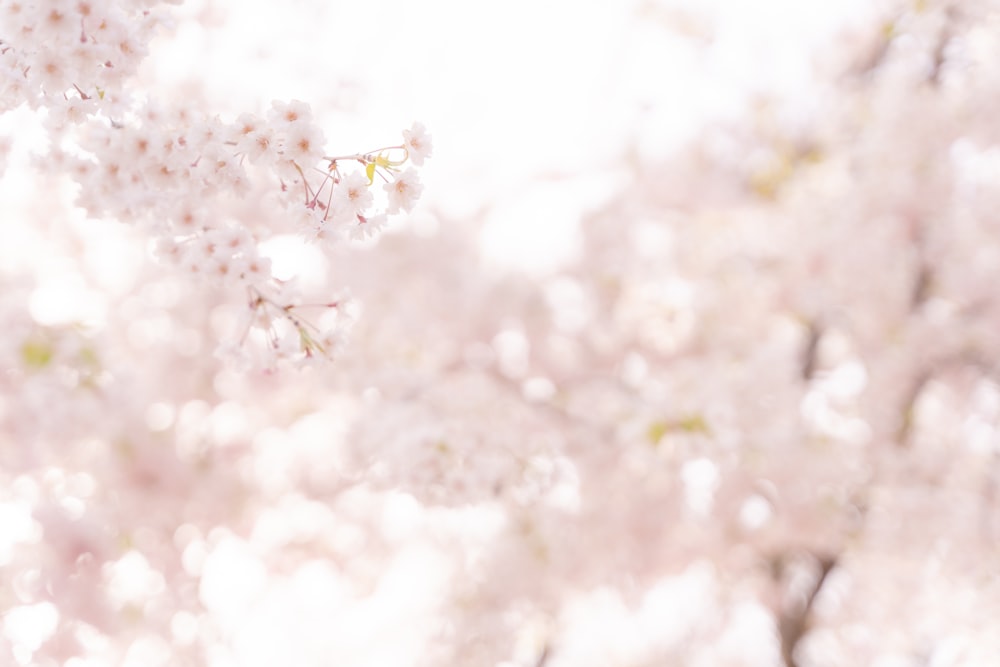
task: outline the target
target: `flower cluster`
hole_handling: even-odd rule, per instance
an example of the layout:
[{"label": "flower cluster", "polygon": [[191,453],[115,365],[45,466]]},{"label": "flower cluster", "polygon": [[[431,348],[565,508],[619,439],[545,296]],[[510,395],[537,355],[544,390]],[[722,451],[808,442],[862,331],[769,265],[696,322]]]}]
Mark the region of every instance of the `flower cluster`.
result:
[{"label": "flower cluster", "polygon": [[[161,19],[151,2],[111,3],[63,1],[10,3],[5,9],[12,33],[0,44],[3,72],[0,100],[8,109],[25,102],[38,111],[52,142],[48,151],[35,158],[39,171],[65,173],[78,187],[77,203],[93,218],[115,219],[133,225],[151,238],[156,255],[184,273],[224,289],[244,291],[251,306],[253,328],[262,327],[269,365],[279,360],[310,361],[339,346],[317,344],[342,337],[345,318],[333,329],[304,336],[303,330],[316,324],[290,312],[306,295],[296,293],[287,279],[280,286],[272,275],[270,258],[260,248],[276,237],[290,234],[318,242],[325,250],[346,240],[371,238],[386,226],[388,216],[412,209],[423,190],[416,169],[405,164],[421,165],[431,152],[431,139],[419,122],[403,133],[403,143],[371,152],[343,157],[325,157],[326,139],[308,104],[300,101],[275,102],[265,115],[243,113],[230,122],[206,116],[191,106],[161,105],[155,98],[129,94],[128,80],[135,72]],[[236,329],[235,336],[247,344],[256,339]],[[383,191],[373,192],[375,177],[382,181]],[[284,328],[298,333],[290,338],[279,334]],[[270,293],[264,308],[261,295]]]},{"label": "flower cluster", "polygon": [[[414,204],[432,141],[419,123],[382,148],[346,154],[329,150],[319,116],[298,100],[223,118],[204,112],[198,96],[169,103],[137,94],[112,77],[129,59],[89,69],[66,55],[70,83],[37,71],[44,49],[66,49],[83,35],[89,59],[118,20],[135,40],[152,30],[155,3],[124,0],[4,2],[5,107],[28,121],[9,143],[11,170],[0,183],[0,516],[0,666],[494,665],[499,667],[935,665],[993,665],[1000,654],[1000,512],[1000,233],[1000,128],[990,106],[1000,90],[1000,0],[894,0],[853,54],[861,64],[813,81],[808,109],[776,99],[702,133],[674,157],[622,155],[634,174],[600,209],[581,214],[577,252],[532,275],[485,265],[477,223],[380,236],[376,249],[358,243]],[[27,161],[25,140],[37,126],[51,139]],[[291,364],[309,366],[301,373],[245,371]],[[577,185],[593,187],[591,165],[580,163]]]},{"label": "flower cluster", "polygon": [[53,105],[60,107],[59,113],[78,117],[100,108],[121,108],[129,103],[127,84],[148,52],[148,42],[164,18],[156,6],[162,4],[161,0],[131,0],[116,3],[69,0],[20,1],[5,2],[2,8],[5,30],[0,46],[0,109],[7,110],[24,103],[34,107]]}]

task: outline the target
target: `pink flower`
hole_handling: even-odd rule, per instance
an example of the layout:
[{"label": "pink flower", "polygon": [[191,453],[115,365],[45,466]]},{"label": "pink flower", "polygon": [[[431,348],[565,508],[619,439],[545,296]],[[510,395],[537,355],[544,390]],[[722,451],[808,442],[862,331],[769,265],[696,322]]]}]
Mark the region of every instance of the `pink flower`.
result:
[{"label": "pink flower", "polygon": [[293,100],[287,103],[276,100],[272,102],[272,109],[269,113],[269,119],[274,123],[280,126],[287,126],[311,122],[312,115],[311,108],[307,103],[297,100]]},{"label": "pink flower", "polygon": [[323,153],[324,137],[323,132],[318,126],[302,122],[288,126],[284,136],[283,149],[284,157],[302,166],[309,166],[318,162]]},{"label": "pink flower", "polygon": [[431,136],[427,134],[425,126],[421,123],[415,122],[410,130],[403,130],[404,144],[410,158],[415,165],[421,166],[426,158],[431,157],[433,151]]},{"label": "pink flower", "polygon": [[388,194],[388,212],[392,214],[397,213],[401,210],[410,211],[422,192],[423,188],[419,181],[417,172],[411,167],[401,173],[390,183],[385,184],[384,188]]},{"label": "pink flower", "polygon": [[352,172],[334,187],[334,205],[338,211],[352,218],[362,213],[373,204],[374,200],[367,180],[361,172]]}]

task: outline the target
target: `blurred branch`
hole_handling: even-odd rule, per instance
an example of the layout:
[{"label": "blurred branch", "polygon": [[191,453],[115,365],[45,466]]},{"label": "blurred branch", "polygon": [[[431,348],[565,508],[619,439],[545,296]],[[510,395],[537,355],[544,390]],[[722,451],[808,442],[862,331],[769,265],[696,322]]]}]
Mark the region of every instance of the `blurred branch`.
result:
[{"label": "blurred branch", "polygon": [[947,59],[946,51],[953,34],[952,24],[957,20],[957,9],[953,6],[948,6],[945,11],[945,23],[937,40],[933,52],[931,70],[928,76],[928,82],[933,86],[937,86],[940,82],[941,71]]},{"label": "blurred branch", "polygon": [[815,321],[808,322],[808,335],[802,357],[802,378],[807,382],[812,379],[816,369],[819,344],[823,335],[823,328]]},{"label": "blurred branch", "polygon": [[827,577],[838,561],[836,556],[816,556],[819,572],[801,604],[791,609],[783,609],[779,617],[778,626],[783,661],[786,667],[799,667],[794,655],[798,645],[808,628],[814,602]]}]

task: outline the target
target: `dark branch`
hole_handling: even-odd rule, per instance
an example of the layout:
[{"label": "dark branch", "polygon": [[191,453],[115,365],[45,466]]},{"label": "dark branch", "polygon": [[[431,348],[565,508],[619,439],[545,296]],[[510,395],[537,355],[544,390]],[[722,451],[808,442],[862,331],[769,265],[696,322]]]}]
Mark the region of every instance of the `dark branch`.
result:
[{"label": "dark branch", "polygon": [[807,382],[812,379],[816,369],[818,358],[818,347],[823,335],[823,329],[819,324],[813,321],[808,323],[808,336],[802,358],[802,363],[801,370],[803,379]]},{"label": "dark branch", "polygon": [[778,626],[783,660],[786,667],[799,667],[794,656],[798,645],[808,628],[814,602],[827,577],[837,562],[837,558],[832,556],[822,556],[817,558],[820,570],[803,603],[794,608],[782,611],[779,620]]}]

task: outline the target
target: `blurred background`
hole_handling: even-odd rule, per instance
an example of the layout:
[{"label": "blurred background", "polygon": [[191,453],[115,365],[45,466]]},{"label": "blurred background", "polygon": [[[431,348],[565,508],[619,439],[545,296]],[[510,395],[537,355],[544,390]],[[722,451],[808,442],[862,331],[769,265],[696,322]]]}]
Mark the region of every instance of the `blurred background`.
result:
[{"label": "blurred background", "polygon": [[481,3],[443,1],[190,0],[171,10],[176,21],[154,41],[140,78],[152,97],[184,102],[229,120],[291,98],[310,103],[333,155],[394,145],[415,120],[428,126],[435,152],[422,171],[424,198],[379,239],[336,250],[327,264],[315,247],[287,238],[268,247],[278,275],[298,273],[317,295],[350,286],[363,310],[346,353],[329,367],[244,375],[210,355],[235,310],[230,295],[187,281],[150,261],[145,237],[117,221],[86,220],[66,188],[27,166],[25,150],[45,143],[23,108],[0,119],[17,148],[1,184],[4,356],[0,409],[0,564],[4,613],[0,663],[62,666],[491,665],[498,667],[712,666],[781,667],[993,665],[997,646],[1000,360],[1000,251],[994,226],[1000,138],[989,110],[997,92],[997,13],[985,3],[605,0]]}]

